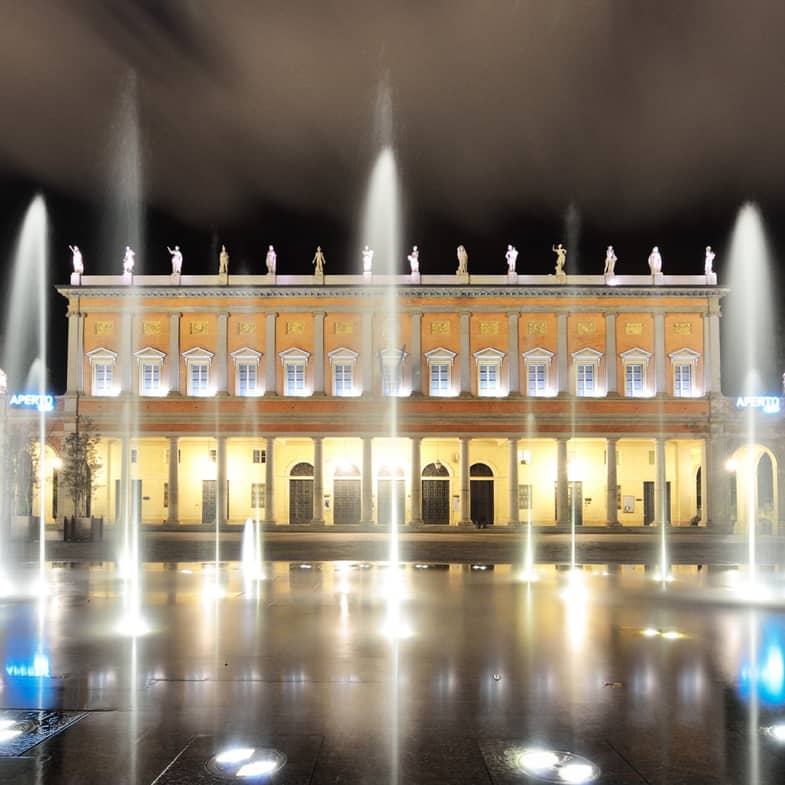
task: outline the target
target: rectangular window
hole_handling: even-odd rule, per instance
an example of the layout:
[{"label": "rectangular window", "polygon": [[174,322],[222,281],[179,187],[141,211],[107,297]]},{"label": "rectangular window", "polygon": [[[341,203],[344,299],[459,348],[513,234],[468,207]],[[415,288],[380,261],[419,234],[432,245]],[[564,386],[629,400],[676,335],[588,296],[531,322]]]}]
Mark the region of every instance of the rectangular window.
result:
[{"label": "rectangular window", "polygon": [[593,395],[595,390],[594,381],[594,372],[595,366],[591,364],[578,364],[576,371],[576,395],[580,397]]},{"label": "rectangular window", "polygon": [[478,368],[479,375],[478,386],[478,392],[480,396],[496,396],[498,392],[499,367],[498,363],[484,363],[480,362]]},{"label": "rectangular window", "polygon": [[132,465],[137,463],[138,456],[138,452],[136,448],[132,448],[130,452],[130,457]]},{"label": "rectangular window", "polygon": [[400,361],[396,360],[395,362],[391,362],[383,364],[383,383],[382,387],[384,396],[398,396],[401,385],[401,366]]},{"label": "rectangular window", "polygon": [[193,396],[208,396],[208,364],[201,362],[191,362],[189,365],[189,394]]},{"label": "rectangular window", "polygon": [[262,509],[265,505],[265,487],[263,483],[252,483],[251,488],[251,507],[255,509]]},{"label": "rectangular window", "polygon": [[113,376],[114,362],[105,362],[95,361],[93,368],[93,395],[100,396],[111,395],[113,386]]},{"label": "rectangular window", "polygon": [[254,448],[252,451],[252,462],[255,464],[261,464],[266,463],[266,450]]},{"label": "rectangular window", "polygon": [[336,362],[334,366],[334,395],[342,397],[353,395],[353,363],[342,363]]},{"label": "rectangular window", "polygon": [[168,509],[169,503],[169,483],[164,481],[163,488],[163,507]]},{"label": "rectangular window", "polygon": [[629,363],[625,365],[625,392],[626,396],[631,397],[641,396],[643,393],[643,365],[636,363]]},{"label": "rectangular window", "polygon": [[161,376],[161,362],[143,362],[141,367],[142,381],[142,395],[156,395],[160,392]]},{"label": "rectangular window", "polygon": [[208,457],[210,462],[215,463],[216,463],[217,459],[217,450],[215,449],[209,449],[208,452]]},{"label": "rectangular window", "polygon": [[693,395],[692,374],[692,365],[688,364],[676,364],[674,367],[674,396],[679,397],[690,397]]},{"label": "rectangular window", "polygon": [[450,373],[450,368],[449,363],[442,363],[432,362],[430,365],[430,396],[445,396],[449,395]]},{"label": "rectangular window", "polygon": [[258,364],[255,362],[244,362],[240,361],[237,366],[237,395],[242,396],[251,396],[256,394],[257,388],[257,372]]},{"label": "rectangular window", "polygon": [[545,363],[529,363],[527,366],[527,391],[529,396],[545,396]]},{"label": "rectangular window", "polygon": [[285,394],[289,396],[301,396],[305,394],[305,363],[286,362],[285,367]]}]

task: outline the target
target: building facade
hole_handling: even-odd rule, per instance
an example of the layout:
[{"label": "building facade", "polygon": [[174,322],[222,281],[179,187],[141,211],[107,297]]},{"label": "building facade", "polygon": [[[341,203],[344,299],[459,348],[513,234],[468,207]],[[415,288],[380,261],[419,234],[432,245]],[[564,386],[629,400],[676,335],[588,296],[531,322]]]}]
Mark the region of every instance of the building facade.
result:
[{"label": "building facade", "polygon": [[431,524],[550,525],[637,526],[662,523],[730,528],[750,504],[739,464],[762,474],[750,480],[757,515],[779,526],[782,439],[749,445],[744,422],[765,416],[759,407],[740,414],[720,390],[720,300],[726,293],[712,276],[344,276],[76,276],[58,290],[68,303],[68,373],[66,394],[58,399],[53,419],[64,432],[75,429],[77,418],[90,417],[101,436],[101,464],[91,511],[112,521],[130,513],[147,524],[241,524],[248,518],[278,525]]}]

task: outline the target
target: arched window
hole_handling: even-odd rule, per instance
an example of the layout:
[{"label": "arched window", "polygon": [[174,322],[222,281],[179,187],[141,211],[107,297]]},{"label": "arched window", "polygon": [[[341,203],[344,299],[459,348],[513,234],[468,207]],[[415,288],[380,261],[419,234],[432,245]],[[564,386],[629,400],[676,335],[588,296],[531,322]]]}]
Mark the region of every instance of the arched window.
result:
[{"label": "arched window", "polygon": [[447,478],[449,477],[449,473],[442,463],[437,462],[426,465],[422,471],[422,478],[440,477]]},{"label": "arched window", "polygon": [[493,474],[492,469],[485,464],[481,463],[476,463],[471,465],[470,470],[470,477],[475,478],[492,478]]},{"label": "arched window", "polygon": [[295,477],[313,477],[314,471],[313,466],[309,463],[305,462],[301,462],[292,467],[290,472],[290,476]]}]

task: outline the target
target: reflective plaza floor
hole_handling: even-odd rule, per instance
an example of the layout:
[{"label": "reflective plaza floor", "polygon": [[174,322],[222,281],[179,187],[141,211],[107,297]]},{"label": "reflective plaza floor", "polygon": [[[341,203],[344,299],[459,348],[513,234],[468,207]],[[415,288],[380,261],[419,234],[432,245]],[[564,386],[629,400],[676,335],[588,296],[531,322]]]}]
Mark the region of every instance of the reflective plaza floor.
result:
[{"label": "reflective plaza floor", "polygon": [[[33,564],[16,576],[17,591],[0,602],[0,654],[4,662],[0,692],[0,783],[152,784],[241,782],[304,783],[446,783],[462,785],[562,782],[706,784],[766,785],[785,782],[785,661],[785,588],[779,571],[767,570],[768,595],[743,596],[744,570],[706,565],[674,567],[673,582],[663,584],[641,565],[591,565],[572,573],[559,565],[538,565],[538,581],[526,583],[515,565],[408,563],[395,570],[380,562],[266,562],[263,580],[245,581],[238,562],[150,563],[143,568],[143,613],[149,631],[133,638],[124,622],[124,585],[113,563],[52,563],[48,569],[49,594],[44,603],[17,590],[38,578]],[[239,779],[229,779],[267,750],[277,750],[282,767],[272,773],[248,765]],[[548,750],[580,756],[572,768]]]}]

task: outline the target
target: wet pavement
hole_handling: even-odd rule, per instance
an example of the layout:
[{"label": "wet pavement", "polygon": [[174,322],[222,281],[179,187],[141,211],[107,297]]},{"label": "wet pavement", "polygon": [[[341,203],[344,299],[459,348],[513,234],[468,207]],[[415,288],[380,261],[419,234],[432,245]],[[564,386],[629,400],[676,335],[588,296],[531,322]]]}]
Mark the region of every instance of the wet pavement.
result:
[{"label": "wet pavement", "polygon": [[[598,768],[597,783],[773,785],[785,781],[785,745],[763,730],[785,720],[785,574],[770,566],[764,571],[769,593],[742,600],[745,571],[718,565],[674,567],[674,582],[661,584],[644,565],[594,564],[572,574],[560,565],[539,565],[539,581],[526,583],[512,564],[408,562],[396,570],[377,562],[267,561],[264,581],[246,580],[237,562],[150,562],[143,567],[143,612],[150,631],[136,638],[127,636],[125,584],[112,563],[71,562],[49,565],[50,593],[43,604],[24,592],[37,579],[37,566],[25,563],[14,578],[15,594],[0,601],[0,654],[4,664],[0,685],[0,721],[21,734],[0,742],[0,784],[52,783],[173,785],[177,783],[396,783],[497,785],[569,781],[582,772],[561,763],[528,776],[520,766],[528,753],[547,749],[578,754]],[[241,747],[234,771],[273,748],[286,757],[277,773],[231,780],[219,778],[206,764],[213,755]]]}]

